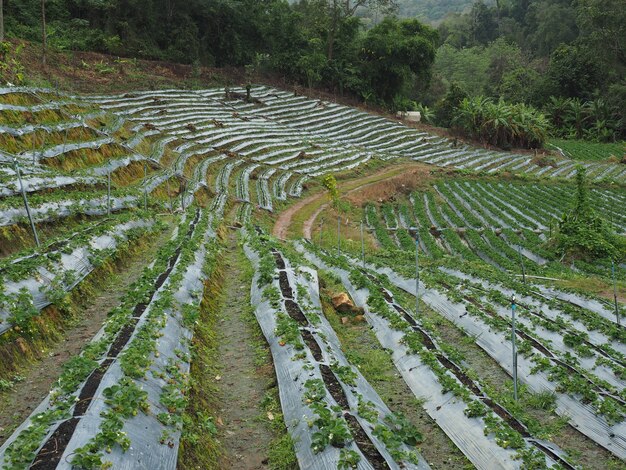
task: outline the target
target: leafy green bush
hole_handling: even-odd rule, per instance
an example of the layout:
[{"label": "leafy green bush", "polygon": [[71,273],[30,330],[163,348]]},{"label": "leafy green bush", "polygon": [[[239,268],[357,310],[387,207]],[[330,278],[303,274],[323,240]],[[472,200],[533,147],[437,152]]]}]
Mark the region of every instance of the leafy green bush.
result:
[{"label": "leafy green bush", "polygon": [[559,223],[558,229],[553,239],[550,243],[559,256],[567,256],[572,258],[589,260],[594,259],[614,259],[623,260],[626,256],[626,240],[614,233],[607,221],[596,215],[588,201],[585,180],[586,170],[579,166],[576,178],[577,186],[576,202],[572,211],[565,214]]},{"label": "leafy green bush", "polygon": [[23,45],[14,45],[9,42],[0,42],[0,83],[10,82],[14,85],[19,85],[23,84],[25,79],[24,70],[19,58]]},{"label": "leafy green bush", "polygon": [[467,136],[505,149],[513,147],[530,148],[538,148],[542,147],[547,138],[548,128],[548,121],[544,115],[531,106],[522,103],[510,104],[501,99],[496,102],[489,98],[479,96],[463,99],[453,117],[452,122],[453,126]]}]

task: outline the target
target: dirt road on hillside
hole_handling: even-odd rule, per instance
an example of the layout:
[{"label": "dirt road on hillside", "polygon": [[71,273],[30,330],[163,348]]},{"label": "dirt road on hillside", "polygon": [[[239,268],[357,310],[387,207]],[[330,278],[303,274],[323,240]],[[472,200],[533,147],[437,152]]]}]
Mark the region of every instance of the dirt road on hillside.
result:
[{"label": "dirt road on hillside", "polygon": [[[351,202],[359,204],[366,200],[371,200],[386,199],[394,194],[394,192],[414,189],[418,185],[429,179],[431,167],[418,163],[407,163],[400,165],[385,168],[368,176],[345,181],[338,185],[343,198],[347,197]],[[295,215],[304,208],[313,204],[319,203],[321,199],[327,197],[325,192],[318,192],[298,202],[281,213],[276,221],[272,232],[273,236],[282,239],[286,238]],[[319,214],[328,207],[328,203],[324,203],[313,212],[303,223],[302,235],[310,240],[313,226]],[[353,197],[356,193],[365,192],[361,197]]]}]

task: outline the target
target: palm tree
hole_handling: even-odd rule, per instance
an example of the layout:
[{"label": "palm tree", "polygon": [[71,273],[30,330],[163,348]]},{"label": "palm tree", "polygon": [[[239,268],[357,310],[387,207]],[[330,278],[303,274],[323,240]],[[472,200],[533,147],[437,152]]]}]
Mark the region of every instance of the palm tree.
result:
[{"label": "palm tree", "polygon": [[427,106],[421,103],[420,103],[416,106],[416,110],[420,112],[422,121],[427,123],[431,123],[433,122],[435,118],[435,114],[433,110]]},{"label": "palm tree", "polygon": [[512,132],[511,107],[502,100],[500,100],[496,103],[491,103],[488,107],[489,112],[483,123],[483,127],[487,132],[486,136],[490,142],[494,145],[502,147],[510,145],[512,142]]},{"label": "palm tree", "polygon": [[579,139],[583,138],[584,132],[584,123],[586,119],[585,108],[583,104],[580,99],[576,98],[568,100],[567,118],[568,122],[572,125],[575,131],[575,137]]},{"label": "palm tree", "polygon": [[594,100],[584,103],[584,107],[587,118],[594,123],[589,130],[594,140],[604,141],[615,140],[616,135],[617,121],[613,117],[613,113],[607,102],[603,98],[598,98]]},{"label": "palm tree", "polygon": [[547,105],[546,110],[554,128],[561,131],[564,127],[567,117],[568,103],[568,99],[560,97],[551,96]]}]

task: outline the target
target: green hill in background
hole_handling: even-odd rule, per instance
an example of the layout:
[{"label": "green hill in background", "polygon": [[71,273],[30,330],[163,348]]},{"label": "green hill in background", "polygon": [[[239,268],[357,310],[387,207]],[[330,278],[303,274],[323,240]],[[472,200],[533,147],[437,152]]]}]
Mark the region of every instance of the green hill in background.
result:
[{"label": "green hill in background", "polygon": [[[402,17],[417,17],[428,22],[436,22],[440,21],[449,13],[461,13],[469,11],[475,0],[398,0],[398,15]],[[486,4],[490,5],[494,2],[486,1]]]},{"label": "green hill in background", "polygon": [[[429,23],[437,23],[443,19],[449,13],[461,13],[468,12],[473,4],[477,0],[397,0],[396,3],[398,7],[397,16],[409,18],[415,17]],[[362,11],[359,16],[363,16],[368,17],[372,16],[377,12],[368,12]],[[492,0],[482,0],[485,4],[491,6],[496,3]],[[298,0],[289,0],[290,4],[298,3]]]}]

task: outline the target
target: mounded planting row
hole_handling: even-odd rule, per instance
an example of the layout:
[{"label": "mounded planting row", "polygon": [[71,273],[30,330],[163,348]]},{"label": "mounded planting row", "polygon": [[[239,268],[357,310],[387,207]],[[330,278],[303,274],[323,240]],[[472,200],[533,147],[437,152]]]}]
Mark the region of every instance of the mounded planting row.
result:
[{"label": "mounded planting row", "polygon": [[257,319],[270,346],[278,380],[280,398],[286,424],[294,442],[300,468],[322,469],[337,468],[387,469],[392,468],[430,468],[412,447],[421,439],[419,433],[400,415],[392,414],[373,389],[354,366],[349,363],[341,351],[338,339],[322,312],[316,271],[301,264],[293,264],[267,236],[249,230],[246,253],[255,266],[251,297]]},{"label": "mounded planting row", "polygon": [[485,469],[526,467],[531,468],[547,468],[556,465],[562,468],[573,468],[558,447],[535,438],[530,432],[516,417],[490,397],[477,381],[452,359],[431,335],[425,326],[408,311],[396,303],[391,293],[376,276],[355,268],[356,264],[343,258],[331,257],[309,245],[305,246],[298,248],[305,251],[305,256],[321,268],[329,270],[340,278],[359,306],[365,309],[367,319],[383,346],[391,351],[394,363],[408,385],[418,397],[425,396],[427,400],[423,406],[427,412],[477,468]]},{"label": "mounded planting row", "polygon": [[44,401],[0,449],[0,465],[9,468],[163,468],[176,468],[178,444],[182,427],[182,413],[186,405],[186,391],[189,385],[189,346],[203,291],[203,281],[210,273],[202,269],[214,254],[213,216],[191,207],[186,213],[172,238],[159,252],[156,258],[124,296],[121,305],[111,311],[103,328],[81,354],[68,361],[55,387]]},{"label": "mounded planting row", "polygon": [[[554,393],[557,399],[557,413],[568,417],[572,425],[582,433],[620,458],[624,456],[624,446],[620,436],[624,435],[626,425],[624,407],[622,367],[622,346],[617,343],[611,343],[618,348],[607,345],[591,353],[598,358],[590,367],[591,371],[585,371],[580,362],[590,351],[580,345],[585,337],[565,332],[559,342],[566,346],[560,355],[555,353],[551,342],[543,342],[535,331],[540,328],[549,336],[554,332],[547,328],[548,322],[529,322],[527,330],[522,322],[518,327],[518,368],[520,380],[533,391]],[[497,299],[501,306],[494,305],[487,295],[467,295],[459,284],[451,281],[442,271],[436,269],[423,272],[420,276],[429,288],[422,287],[421,299],[437,312],[473,337],[478,345],[510,374],[513,368],[510,335],[509,319],[503,307],[504,300],[501,293],[491,293],[491,299]],[[415,281],[400,276],[382,263],[376,270],[387,275],[392,283],[410,294],[415,295]],[[579,308],[567,308],[563,311],[589,321],[589,315],[595,316],[595,325],[605,325],[605,320],[591,312],[581,314]],[[615,342],[621,335],[620,328],[609,325],[605,330]],[[594,375],[596,369],[605,376],[602,380]],[[611,382],[606,381],[607,374],[612,374]],[[531,289],[521,291],[528,295]]]},{"label": "mounded planting row", "polygon": [[30,250],[31,254],[26,255],[21,253],[8,259],[3,259],[0,265],[0,335],[12,329],[27,336],[32,318],[36,317],[41,309],[53,303],[63,302],[67,292],[71,290],[95,269],[115,254],[119,247],[156,229],[158,225],[155,220],[140,218],[128,213],[109,222],[94,226],[82,233],[77,233],[68,240],[59,240],[39,250]]}]

